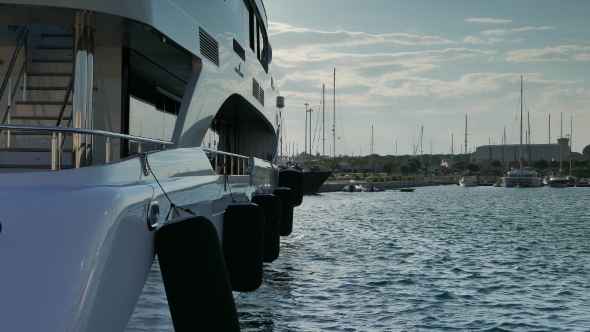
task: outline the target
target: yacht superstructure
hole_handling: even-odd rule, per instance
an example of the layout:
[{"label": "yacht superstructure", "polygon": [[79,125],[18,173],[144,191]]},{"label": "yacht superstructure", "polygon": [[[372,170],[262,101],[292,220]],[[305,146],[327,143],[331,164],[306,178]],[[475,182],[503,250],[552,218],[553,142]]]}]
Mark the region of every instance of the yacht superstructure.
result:
[{"label": "yacht superstructure", "polygon": [[280,128],[280,109],[284,106],[271,72],[272,50],[268,39],[266,14],[262,0],[211,1],[207,0],[132,1],[96,0],[13,0],[0,2],[0,103],[0,112],[4,118],[0,128],[0,209],[0,327],[0,331],[124,331],[146,280],[155,256],[154,241],[156,231],[167,221],[197,214],[210,220],[223,241],[224,211],[230,205],[249,201],[253,194],[270,193],[278,186],[279,171],[275,164]]}]

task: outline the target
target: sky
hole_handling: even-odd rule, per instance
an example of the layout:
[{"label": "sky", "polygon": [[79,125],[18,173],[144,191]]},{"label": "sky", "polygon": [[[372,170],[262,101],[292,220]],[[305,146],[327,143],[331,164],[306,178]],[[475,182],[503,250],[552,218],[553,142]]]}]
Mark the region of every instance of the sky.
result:
[{"label": "sky", "polygon": [[[560,117],[563,111],[563,138],[570,134],[570,120],[573,119],[573,151],[580,152],[590,141],[590,0],[555,1],[448,1],[428,0],[406,1],[384,0],[265,0],[265,6],[269,23],[269,40],[273,49],[272,71],[286,104],[284,111],[286,141],[294,144],[299,153],[304,150],[306,114],[312,116],[312,152],[332,151],[333,75],[336,67],[336,154],[341,155],[367,155],[370,150],[372,125],[374,129],[374,154],[389,155],[397,154],[412,154],[424,126],[422,150],[426,154],[451,153],[451,145],[458,154],[465,142],[465,115],[468,117],[468,150],[486,144],[501,144],[505,129],[508,144],[519,143],[520,122],[519,109],[521,74],[523,78],[525,131],[530,115],[531,143],[549,143],[549,115],[551,115],[551,143],[561,135]],[[321,115],[322,83],[326,88],[326,140],[324,151],[316,116]],[[314,112],[306,113],[306,102]]]}]

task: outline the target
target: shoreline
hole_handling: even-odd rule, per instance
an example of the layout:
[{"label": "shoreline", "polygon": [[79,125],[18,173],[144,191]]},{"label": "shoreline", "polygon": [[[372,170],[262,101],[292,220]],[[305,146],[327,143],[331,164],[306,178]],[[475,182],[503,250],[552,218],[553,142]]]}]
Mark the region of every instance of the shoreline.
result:
[{"label": "shoreline", "polygon": [[[411,187],[438,186],[441,185],[457,185],[457,182],[452,181],[434,180],[429,180],[401,181],[375,182],[371,182],[358,180],[354,182],[357,185],[363,185],[365,188],[371,185],[377,188],[387,190]],[[326,181],[320,188],[317,193],[332,192],[336,192],[341,191],[348,182],[349,181]]]}]

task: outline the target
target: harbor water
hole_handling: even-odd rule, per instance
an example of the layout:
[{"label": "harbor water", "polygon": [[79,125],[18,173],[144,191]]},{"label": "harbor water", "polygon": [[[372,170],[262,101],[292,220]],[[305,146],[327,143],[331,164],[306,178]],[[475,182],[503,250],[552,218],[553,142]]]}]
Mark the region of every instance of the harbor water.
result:
[{"label": "harbor water", "polygon": [[[253,293],[234,294],[243,331],[574,331],[590,331],[590,188],[504,188],[482,187],[465,188],[454,186],[421,187],[412,193],[392,191],[372,193],[333,193],[305,197],[303,205],[295,210],[294,230],[291,236],[282,238],[280,259],[265,266],[263,286]],[[157,261],[126,331],[173,331]]]}]

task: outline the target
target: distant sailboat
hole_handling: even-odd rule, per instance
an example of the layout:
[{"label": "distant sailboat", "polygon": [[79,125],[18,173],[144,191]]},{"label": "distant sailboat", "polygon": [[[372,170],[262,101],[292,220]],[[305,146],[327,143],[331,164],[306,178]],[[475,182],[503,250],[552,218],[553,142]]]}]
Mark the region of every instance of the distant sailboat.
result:
[{"label": "distant sailboat", "polygon": [[523,90],[522,75],[521,78],[520,113],[520,142],[519,165],[520,165],[519,170],[511,171],[507,172],[505,176],[501,178],[501,183],[503,187],[539,187],[539,180],[537,176],[537,172],[528,170],[523,170],[522,143],[523,139],[522,135],[523,131]]}]

